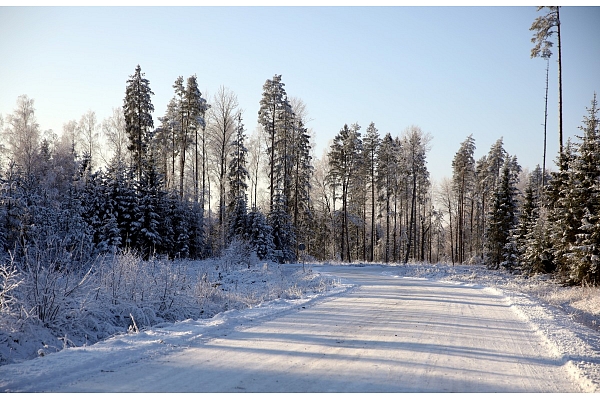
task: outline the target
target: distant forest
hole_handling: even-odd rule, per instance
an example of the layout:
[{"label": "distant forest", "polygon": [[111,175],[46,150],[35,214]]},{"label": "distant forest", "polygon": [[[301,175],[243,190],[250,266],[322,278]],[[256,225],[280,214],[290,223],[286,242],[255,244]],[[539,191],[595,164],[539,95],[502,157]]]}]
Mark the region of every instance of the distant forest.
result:
[{"label": "distant forest", "polygon": [[431,137],[416,126],[407,127],[399,136],[380,134],[373,122],[365,130],[357,124],[343,124],[323,159],[315,158],[311,146],[311,131],[305,124],[306,114],[303,100],[288,96],[280,74],[265,81],[258,116],[259,129],[248,139],[236,94],[222,86],[211,99],[202,98],[196,76],[178,77],[173,84],[174,95],[156,127],[152,115],[154,111],[150,83],[138,65],[126,81],[122,108],[115,109],[112,116],[99,123],[93,111],[64,124],[62,135],[42,131],[36,121],[34,101],[24,95],[18,98],[13,113],[6,115],[1,126],[2,140],[0,203],[0,258],[24,269],[35,263],[74,271],[103,254],[130,251],[145,259],[201,259],[217,257],[233,245],[255,254],[259,259],[286,262],[313,260],[352,262],[485,264],[490,268],[502,268],[521,273],[549,273],[570,284],[598,284],[600,276],[600,143],[596,95],[584,116],[578,143],[568,142],[556,161],[558,172],[548,173],[540,167],[524,175],[515,156],[505,152],[501,137],[480,160],[474,160],[475,140],[471,135],[459,144],[452,163],[452,176],[433,189],[425,162]]}]

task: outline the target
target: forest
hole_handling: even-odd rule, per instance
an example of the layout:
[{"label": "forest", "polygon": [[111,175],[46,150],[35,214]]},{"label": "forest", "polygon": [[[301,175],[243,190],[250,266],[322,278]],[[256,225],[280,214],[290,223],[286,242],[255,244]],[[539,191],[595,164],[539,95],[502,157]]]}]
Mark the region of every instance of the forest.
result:
[{"label": "forest", "polygon": [[151,84],[138,65],[127,81],[122,108],[114,109],[113,115],[99,124],[93,111],[64,124],[62,135],[41,131],[35,119],[34,100],[21,95],[12,114],[6,115],[2,128],[2,169],[0,199],[0,257],[24,270],[31,264],[53,265],[55,269],[76,270],[101,255],[129,251],[144,259],[202,259],[218,257],[232,244],[242,245],[261,259],[292,263],[300,259],[402,263],[415,262],[465,264],[484,263],[490,268],[504,268],[524,273],[551,273],[572,284],[598,284],[598,178],[600,174],[597,101],[595,95],[584,119],[578,143],[568,142],[557,161],[558,172],[549,172],[539,167],[524,175],[515,155],[507,154],[500,137],[483,158],[474,160],[475,140],[471,134],[460,144],[452,162],[452,176],[433,188],[427,168],[427,153],[432,137],[417,126],[409,126],[399,136],[381,135],[372,121],[363,133],[358,123],[343,125],[321,160],[314,156],[302,100],[288,97],[280,74],[265,81],[258,116],[259,130],[248,140],[236,94],[222,86],[209,102],[200,93],[196,76],[178,77],[173,84],[174,94],[158,126],[154,127]]},{"label": "forest", "polygon": [[[1,120],[0,229],[0,316],[7,330],[22,330],[26,320],[61,329],[83,320],[92,325],[105,322],[91,303],[111,304],[110,319],[133,316],[132,307],[140,313],[143,327],[159,321],[200,316],[204,309],[181,304],[182,296],[215,296],[223,273],[231,272],[231,263],[250,266],[258,262],[287,263],[323,261],[402,264],[412,263],[465,265],[478,264],[523,275],[546,274],[565,284],[597,286],[600,281],[600,136],[596,95],[585,113],[576,142],[569,139],[556,160],[557,172],[538,167],[524,174],[516,156],[507,153],[500,137],[485,156],[475,161],[475,139],[471,134],[459,145],[452,162],[452,176],[433,186],[427,167],[427,153],[433,137],[416,126],[407,127],[400,135],[380,134],[372,121],[365,130],[357,123],[344,124],[321,159],[314,155],[303,101],[287,95],[281,74],[265,81],[258,116],[259,129],[248,139],[236,93],[223,87],[210,99],[202,98],[196,76],[178,77],[173,84],[174,93],[165,113],[154,127],[151,86],[139,64],[126,82],[122,108],[115,108],[112,116],[99,123],[93,111],[64,124],[61,136],[42,130],[36,121],[34,100],[25,95],[18,97],[14,111]],[[193,260],[215,260],[217,279],[204,270],[192,285],[183,264]]]}]

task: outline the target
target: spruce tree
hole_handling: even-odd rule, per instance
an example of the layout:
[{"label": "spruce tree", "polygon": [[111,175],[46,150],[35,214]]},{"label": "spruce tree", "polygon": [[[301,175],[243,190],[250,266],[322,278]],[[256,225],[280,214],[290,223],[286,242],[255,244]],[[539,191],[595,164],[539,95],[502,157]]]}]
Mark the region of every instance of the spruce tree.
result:
[{"label": "spruce tree", "polygon": [[588,109],[588,115],[584,117],[584,125],[580,128],[583,132],[583,136],[579,137],[581,141],[577,147],[577,153],[571,171],[573,177],[572,181],[574,185],[568,193],[573,199],[573,203],[577,208],[578,224],[574,227],[576,231],[575,241],[572,245],[569,264],[570,272],[570,280],[575,283],[583,283],[597,285],[600,281],[600,138],[597,101],[595,93],[591,105]]},{"label": "spruce tree", "polygon": [[272,211],[275,200],[275,194],[277,189],[282,189],[278,180],[278,175],[276,174],[278,153],[278,144],[281,140],[281,119],[286,107],[284,101],[286,94],[284,87],[285,85],[281,80],[281,75],[274,75],[273,79],[267,79],[263,87],[263,93],[260,102],[260,108],[258,114],[258,122],[263,128],[267,136],[268,144],[268,161],[269,169],[268,176],[269,180],[270,202],[270,211]]},{"label": "spruce tree", "polygon": [[242,121],[241,113],[238,113],[237,122],[236,134],[231,146],[230,160],[228,170],[229,192],[228,196],[229,202],[227,207],[229,223],[227,237],[229,242],[236,237],[242,238],[245,233],[247,224],[246,218],[247,210],[247,198],[246,191],[248,187],[246,182],[249,176],[246,168],[247,158],[247,150],[244,143],[246,138]]},{"label": "spruce tree", "polygon": [[569,137],[563,149],[563,153],[558,155],[556,162],[559,167],[559,171],[551,173],[551,179],[546,190],[547,200],[547,205],[549,209],[548,218],[548,234],[550,238],[552,252],[551,256],[552,268],[561,279],[568,280],[570,263],[569,256],[572,244],[576,242],[577,228],[582,218],[579,207],[572,194],[572,190],[575,186],[573,179],[572,167],[576,157],[574,146]]},{"label": "spruce tree", "polygon": [[128,135],[130,143],[128,148],[132,153],[135,173],[138,180],[141,179],[143,165],[143,161],[149,146],[151,130],[154,126],[153,120],[151,115],[154,110],[151,100],[151,95],[155,94],[150,90],[149,80],[145,78],[138,64],[134,73],[127,81],[124,102],[123,111],[125,118],[126,131]]},{"label": "spruce tree", "polygon": [[504,261],[508,267],[512,266],[514,250],[514,246],[509,245],[511,232],[515,228],[518,221],[517,185],[520,168],[515,157],[507,157],[502,167],[501,171],[500,180],[496,191],[493,196],[491,210],[488,216],[488,221],[486,239],[487,251],[485,263],[491,268],[498,269]]},{"label": "spruce tree", "polygon": [[273,241],[272,229],[263,213],[254,207],[247,215],[247,229],[246,238],[252,250],[255,251],[260,260],[265,260],[271,258],[275,249]]}]

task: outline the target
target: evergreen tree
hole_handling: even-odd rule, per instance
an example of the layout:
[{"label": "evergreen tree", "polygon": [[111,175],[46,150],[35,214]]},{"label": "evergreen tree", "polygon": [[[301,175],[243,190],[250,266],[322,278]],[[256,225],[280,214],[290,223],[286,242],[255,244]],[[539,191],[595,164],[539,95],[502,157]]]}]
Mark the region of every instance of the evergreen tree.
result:
[{"label": "evergreen tree", "polygon": [[138,206],[138,197],[133,182],[134,169],[129,168],[122,163],[118,162],[109,166],[106,176],[106,187],[111,209],[116,218],[119,231],[119,236],[121,243],[121,249],[134,250],[139,226],[136,217],[139,213]]},{"label": "evergreen tree", "polygon": [[281,140],[281,125],[282,116],[286,111],[286,105],[284,101],[286,94],[284,87],[285,85],[281,80],[281,75],[274,75],[273,79],[267,79],[263,87],[263,93],[260,102],[260,108],[258,114],[258,122],[263,127],[268,139],[268,161],[269,169],[268,176],[269,180],[270,202],[270,211],[272,211],[275,203],[275,194],[278,189],[282,189],[277,174],[278,144]]},{"label": "evergreen tree", "polygon": [[[311,179],[313,171],[312,160],[310,153],[311,147],[309,142],[310,138],[304,125],[302,118],[298,115],[294,120],[294,124],[292,142],[290,148],[292,155],[291,187],[290,194],[291,195],[290,204],[292,221],[298,241],[302,243],[310,243],[311,228],[313,217],[310,195],[311,189]],[[306,251],[310,251],[309,247]]]},{"label": "evergreen tree", "polygon": [[377,156],[381,140],[378,131],[373,122],[371,122],[367,129],[366,134],[363,140],[363,152],[364,158],[363,165],[365,169],[368,184],[370,191],[370,198],[369,200],[371,208],[370,223],[369,257],[368,260],[372,262],[374,261],[374,255],[376,239],[375,224],[376,226],[376,195],[377,187],[376,183],[377,175]]},{"label": "evergreen tree", "polygon": [[160,125],[155,133],[154,140],[155,146],[162,150],[158,155],[159,170],[165,178],[165,189],[170,190],[175,188],[176,166],[176,162],[179,152],[178,138],[181,127],[177,112],[179,106],[176,97],[173,97],[168,104],[164,117],[159,117]]},{"label": "evergreen tree", "polygon": [[137,215],[134,216],[137,221],[137,230],[135,240],[135,246],[144,258],[148,259],[155,255],[163,252],[163,238],[161,234],[161,228],[164,224],[165,210],[165,202],[166,192],[163,191],[164,183],[162,176],[158,173],[152,151],[144,168],[141,181],[137,185]]},{"label": "evergreen tree", "polygon": [[247,224],[248,224],[246,240],[247,240],[252,250],[256,252],[257,256],[262,260],[269,259],[272,257],[275,248],[273,242],[272,229],[263,213],[254,207],[247,215]]},{"label": "evergreen tree", "polygon": [[[429,136],[424,134],[419,127],[413,126],[406,131],[403,140],[403,146],[405,150],[406,168],[411,184],[410,216],[407,230],[408,234],[407,246],[404,261],[405,265],[408,262],[411,251],[411,246],[417,241],[418,237],[417,233],[418,229],[416,221],[422,217],[420,214],[417,218],[417,206],[420,210],[425,201],[426,195],[429,189],[429,174],[426,164],[426,156],[428,143],[430,139]],[[415,257],[417,247],[416,242],[413,251],[413,257]]]},{"label": "evergreen tree", "polygon": [[580,128],[583,132],[583,137],[579,137],[581,141],[577,148],[577,154],[571,170],[573,177],[572,181],[574,185],[570,190],[569,194],[573,199],[573,203],[577,208],[577,224],[575,228],[575,242],[571,244],[571,252],[569,258],[570,280],[575,283],[583,283],[597,285],[600,281],[600,138],[597,100],[595,93],[591,105],[588,110],[589,114],[584,117],[584,125]]},{"label": "evergreen tree", "polygon": [[341,219],[340,230],[341,235],[340,248],[341,259],[350,262],[351,258],[349,232],[349,197],[352,184],[360,165],[359,163],[361,155],[362,145],[360,134],[357,129],[352,129],[345,124],[338,134],[334,139],[328,157],[330,169],[330,181],[335,190],[340,189],[339,193],[339,197],[342,201]]},{"label": "evergreen tree", "polygon": [[385,223],[386,227],[384,253],[384,262],[388,263],[390,260],[391,245],[390,240],[390,230],[391,200],[395,190],[396,175],[399,169],[398,160],[398,144],[392,138],[389,132],[384,137],[379,147],[377,157],[378,161],[377,170],[377,185],[379,193],[379,198],[383,203],[383,213],[386,219]]},{"label": "evergreen tree", "polygon": [[200,202],[192,202],[189,211],[189,257],[196,259],[205,257],[208,253],[207,248],[204,221],[204,210]]},{"label": "evergreen tree", "polygon": [[[186,84],[186,106],[189,118],[188,127],[191,135],[193,135],[194,148],[194,174],[193,178],[194,186],[194,202],[198,202],[199,198],[199,187],[200,159],[200,151],[199,147],[201,144],[200,132],[204,132],[206,125],[205,115],[207,111],[210,107],[207,102],[203,97],[198,87],[196,74],[188,78]],[[202,159],[206,155],[202,153]],[[204,159],[201,164],[204,165]]]},{"label": "evergreen tree", "polygon": [[560,6],[539,6],[536,10],[548,9],[548,13],[535,19],[530,28],[531,31],[534,31],[534,35],[530,41],[536,45],[531,49],[531,58],[540,57],[548,59],[552,56],[551,48],[553,44],[548,39],[556,33],[558,42],[557,46],[558,52],[558,66],[559,122],[559,155],[562,155],[563,151],[562,94],[562,74],[560,20]]},{"label": "evergreen tree", "polygon": [[505,265],[510,266],[513,258],[513,253],[514,245],[507,246],[510,240],[510,234],[518,222],[517,185],[520,166],[517,164],[516,157],[511,158],[507,157],[501,170],[501,174],[499,184],[492,201],[492,207],[488,217],[486,241],[487,246],[486,263],[490,268],[498,269],[502,263],[509,261]]},{"label": "evergreen tree", "polygon": [[528,182],[525,188],[522,204],[520,209],[519,222],[516,228],[512,232],[512,236],[515,246],[514,253],[519,255],[519,265],[514,264],[513,269],[520,267],[525,273],[537,272],[541,272],[541,264],[542,260],[538,240],[543,240],[538,233],[540,233],[536,226],[540,217],[540,208],[541,204],[537,181],[541,174],[541,170],[539,164],[529,176]]},{"label": "evergreen tree", "polygon": [[559,155],[556,161],[559,167],[558,171],[551,174],[551,179],[548,185],[547,193],[547,204],[549,209],[548,218],[548,234],[550,238],[552,252],[551,262],[559,277],[567,280],[569,275],[569,257],[571,245],[576,241],[577,227],[578,227],[582,217],[579,212],[580,208],[572,195],[572,188],[575,186],[573,181],[572,166],[576,157],[572,142],[568,139],[562,154]]},{"label": "evergreen tree", "polygon": [[143,161],[149,146],[151,130],[154,126],[151,114],[154,110],[151,100],[151,95],[154,95],[149,86],[149,82],[144,76],[139,65],[137,65],[135,72],[127,81],[123,110],[125,118],[126,131],[128,135],[130,143],[128,148],[132,153],[132,157],[134,164],[134,169],[138,180],[140,180],[142,175]]},{"label": "evergreen tree", "polygon": [[296,246],[296,238],[292,223],[290,219],[288,211],[286,207],[287,202],[283,193],[276,193],[275,201],[272,212],[269,213],[268,218],[268,222],[272,229],[273,245],[275,251],[281,251],[281,257],[277,257],[277,262],[294,262],[296,259],[296,254],[295,250]]},{"label": "evergreen tree", "polygon": [[247,198],[246,191],[248,187],[246,182],[249,176],[246,168],[247,150],[244,144],[245,140],[244,127],[242,120],[241,113],[238,113],[236,135],[232,143],[232,147],[228,171],[229,189],[229,202],[228,206],[229,226],[227,237],[229,242],[236,237],[241,238],[245,233],[247,224],[246,219]]},{"label": "evergreen tree", "polygon": [[[463,263],[465,259],[465,249],[468,241],[470,244],[473,233],[473,208],[469,211],[468,204],[469,200],[473,206],[473,193],[475,182],[475,163],[474,158],[475,142],[471,134],[462,143],[452,162],[453,172],[453,184],[456,195],[458,209],[457,220],[457,249],[458,263]],[[467,224],[470,215],[470,231]]]}]

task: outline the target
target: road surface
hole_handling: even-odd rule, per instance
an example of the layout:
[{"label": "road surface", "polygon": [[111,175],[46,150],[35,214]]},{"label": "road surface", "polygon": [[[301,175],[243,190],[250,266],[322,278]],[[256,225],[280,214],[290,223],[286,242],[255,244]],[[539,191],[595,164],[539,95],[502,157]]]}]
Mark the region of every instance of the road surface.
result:
[{"label": "road surface", "polygon": [[417,279],[404,279],[383,274],[382,267],[350,267],[326,266],[313,269],[336,275],[357,286],[349,291],[314,303],[250,327],[229,331],[227,335],[194,344],[188,348],[114,370],[100,372],[83,380],[73,382],[65,381],[58,392],[356,392],[578,392],[582,389],[572,380],[561,361],[550,356],[542,338],[511,310],[505,299],[481,288]]}]

